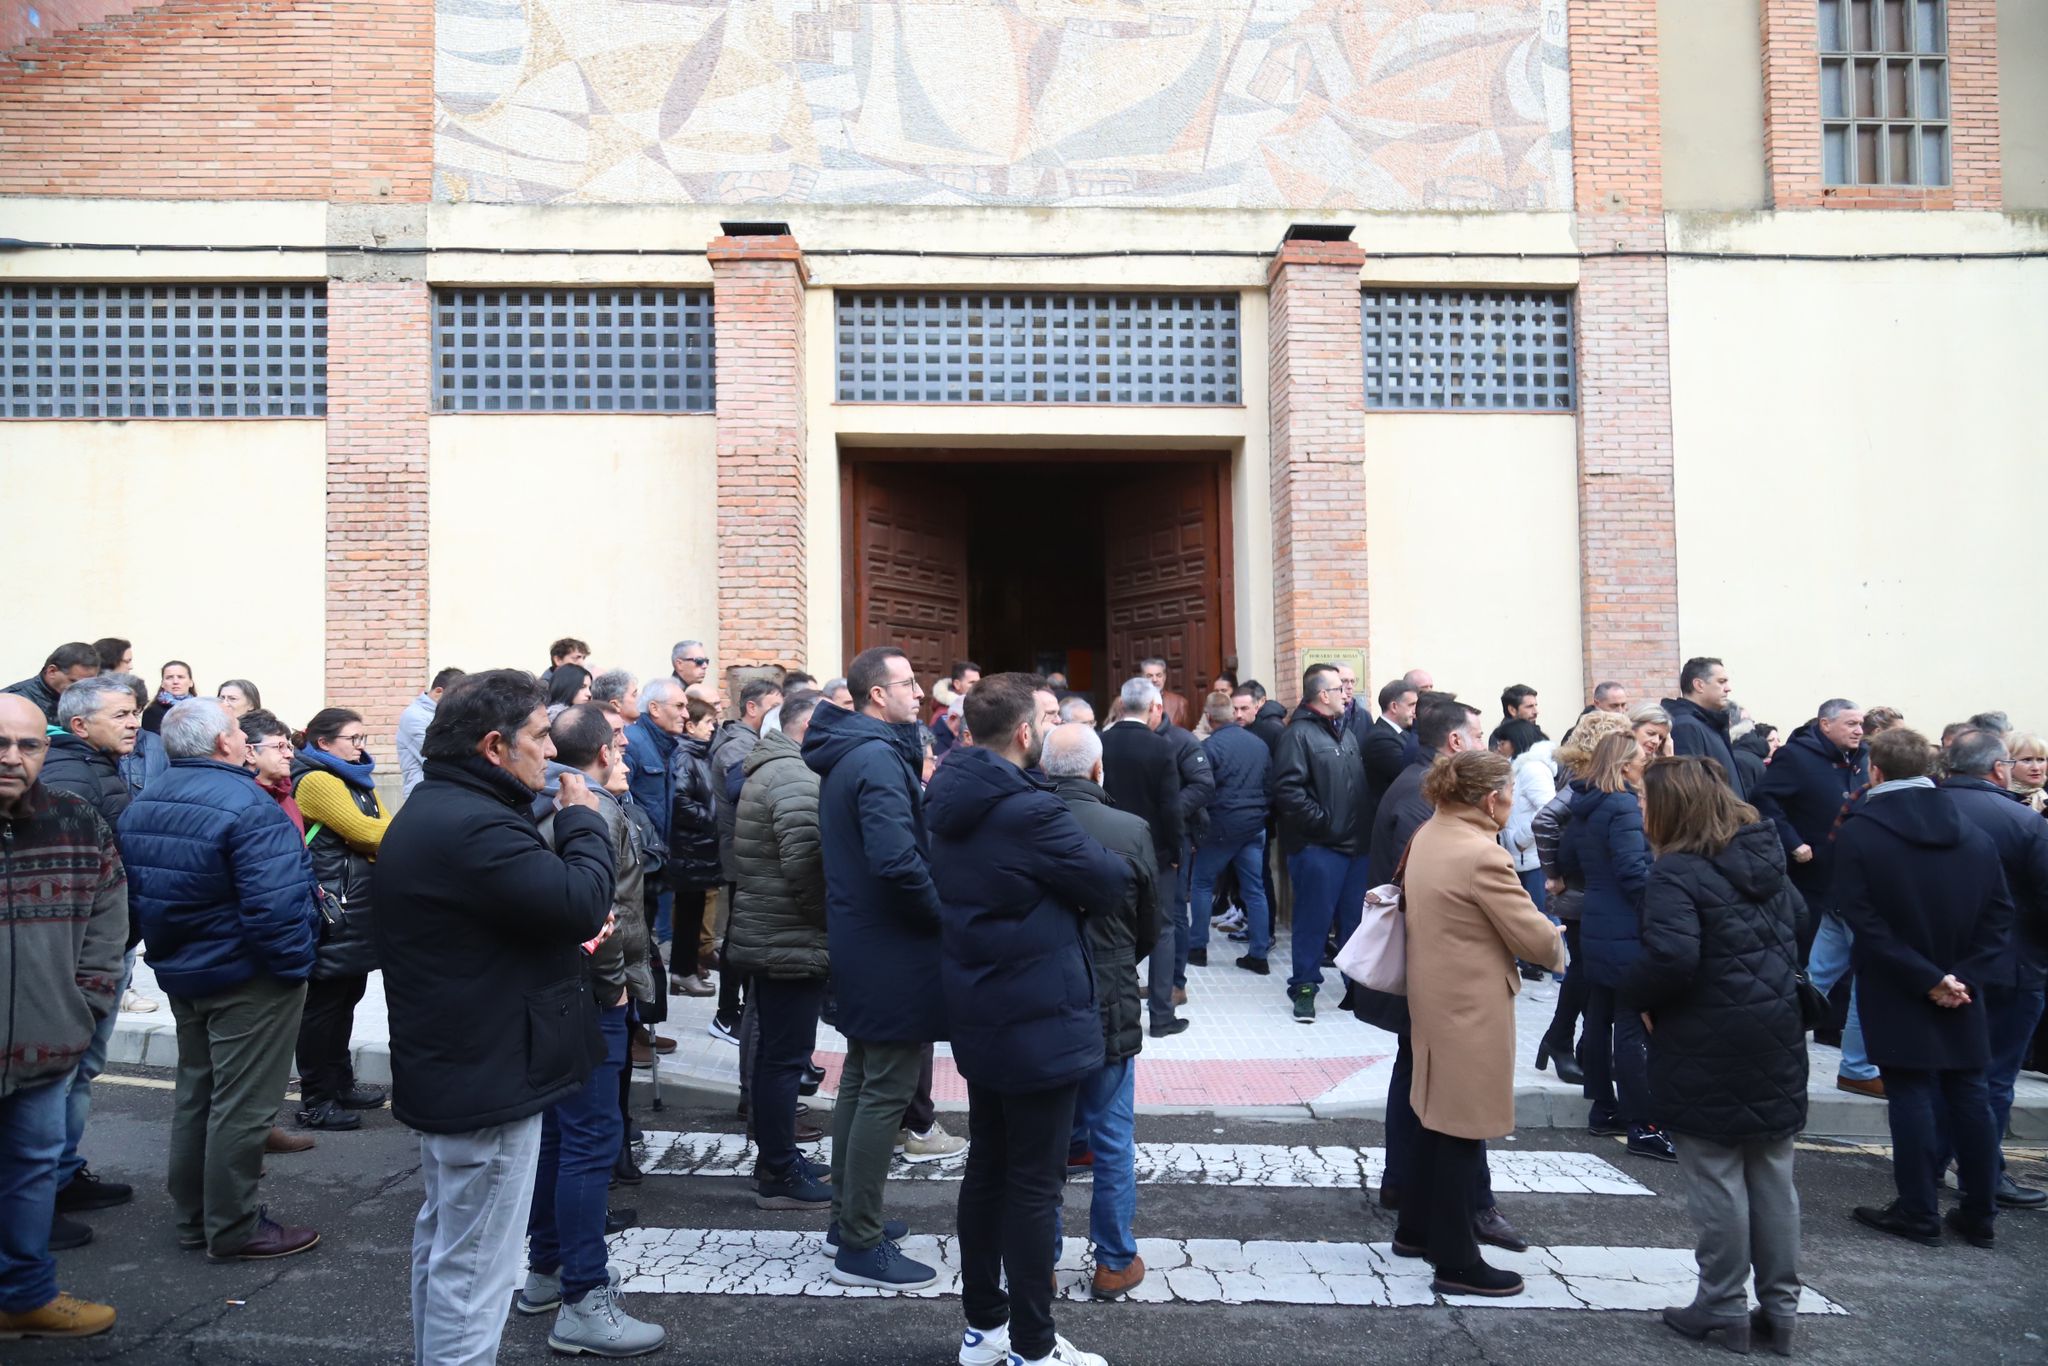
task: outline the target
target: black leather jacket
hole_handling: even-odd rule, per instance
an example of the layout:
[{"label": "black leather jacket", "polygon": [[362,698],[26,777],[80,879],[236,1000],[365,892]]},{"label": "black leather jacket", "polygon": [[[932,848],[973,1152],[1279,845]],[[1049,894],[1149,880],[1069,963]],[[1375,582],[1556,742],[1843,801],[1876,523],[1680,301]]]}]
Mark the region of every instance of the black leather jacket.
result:
[{"label": "black leather jacket", "polygon": [[1296,708],[1276,747],[1269,777],[1270,804],[1277,815],[1283,852],[1292,853],[1312,844],[1347,855],[1365,854],[1368,845],[1366,775],[1354,733],[1304,707]]}]

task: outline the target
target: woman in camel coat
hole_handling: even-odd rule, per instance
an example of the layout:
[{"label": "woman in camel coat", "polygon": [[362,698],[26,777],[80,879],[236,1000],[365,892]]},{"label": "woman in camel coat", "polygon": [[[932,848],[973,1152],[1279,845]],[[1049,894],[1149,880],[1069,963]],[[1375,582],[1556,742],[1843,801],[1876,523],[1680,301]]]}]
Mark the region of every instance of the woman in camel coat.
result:
[{"label": "woman in camel coat", "polygon": [[1415,1061],[1411,1100],[1423,1128],[1408,1199],[1403,1201],[1393,1249],[1401,1256],[1427,1256],[1436,1269],[1435,1287],[1440,1293],[1503,1296],[1521,1293],[1522,1277],[1484,1263],[1472,1231],[1470,1203],[1487,1139],[1509,1135],[1514,1126],[1515,997],[1520,987],[1517,957],[1554,971],[1564,968],[1565,954],[1558,930],[1534,905],[1497,837],[1513,811],[1512,768],[1506,757],[1487,751],[1468,751],[1438,760],[1425,779],[1424,792],[1436,809],[1409,847],[1404,883],[1409,1006]]}]

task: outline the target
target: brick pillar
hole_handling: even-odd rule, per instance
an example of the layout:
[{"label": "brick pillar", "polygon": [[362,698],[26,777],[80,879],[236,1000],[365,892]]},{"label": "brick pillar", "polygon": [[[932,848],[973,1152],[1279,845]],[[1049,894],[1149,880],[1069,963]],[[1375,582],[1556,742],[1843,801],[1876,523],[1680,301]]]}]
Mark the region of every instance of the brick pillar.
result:
[{"label": "brick pillar", "polygon": [[428,681],[428,415],[430,391],[430,297],[422,282],[331,280],[328,287],[325,701],[360,711],[385,754],[399,714]]},{"label": "brick pillar", "polygon": [[708,248],[715,289],[719,612],[717,650],[728,670],[773,664],[803,664],[807,647],[805,338],[804,308],[807,274],[794,237],[716,237]]},{"label": "brick pillar", "polygon": [[[1583,655],[1586,686],[1620,680],[1638,697],[1662,697],[1674,687],[1679,655],[1666,262],[1660,256],[1587,259],[1583,264],[1578,299],[1579,471]],[[1664,249],[1659,92],[1654,76],[1658,59],[1657,0],[1581,0],[1569,8],[1573,162],[1579,245],[1584,251]]]},{"label": "brick pillar", "polygon": [[1366,252],[1354,242],[1283,241],[1268,271],[1271,493],[1274,528],[1275,694],[1291,702],[1297,696],[1304,652],[1314,647],[1367,648],[1368,620],[1363,422],[1364,410],[1360,275]]}]

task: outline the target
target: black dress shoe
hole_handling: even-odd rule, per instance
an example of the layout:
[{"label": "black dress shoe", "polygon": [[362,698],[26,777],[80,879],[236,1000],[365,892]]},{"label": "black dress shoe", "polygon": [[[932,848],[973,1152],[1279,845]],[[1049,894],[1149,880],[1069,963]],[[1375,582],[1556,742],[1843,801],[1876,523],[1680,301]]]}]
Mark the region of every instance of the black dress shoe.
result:
[{"label": "black dress shoe", "polygon": [[372,1110],[380,1108],[386,1104],[388,1093],[385,1088],[357,1082],[335,1097],[337,1104],[348,1110]]},{"label": "black dress shoe", "polygon": [[1952,1208],[1944,1214],[1943,1221],[1947,1227],[1975,1247],[1989,1249],[1995,1247],[1995,1226],[1993,1220],[1972,1217],[1959,1208]]},{"label": "black dress shoe", "polygon": [[[2048,1191],[2019,1185],[2008,1174],[2001,1172],[1998,1177],[1994,1192],[1996,1203],[2007,1208],[2032,1209],[2048,1206]],[[59,1208],[63,1208],[61,1191]]]},{"label": "black dress shoe", "polygon": [[1188,954],[1187,961],[1188,966],[1204,967],[1208,966],[1207,949],[1191,949]]},{"label": "black dress shoe", "polygon": [[623,1232],[636,1226],[637,1222],[637,1209],[632,1207],[606,1210],[605,1232],[607,1236]]},{"label": "black dress shoe", "polygon": [[1432,1283],[1435,1293],[1446,1295],[1468,1295],[1501,1298],[1521,1294],[1525,1288],[1523,1278],[1517,1273],[1494,1267],[1482,1261],[1461,1271],[1439,1269]]},{"label": "black dress shoe", "polygon": [[1234,965],[1238,968],[1259,975],[1270,975],[1270,967],[1267,959],[1246,954],[1237,958]]},{"label": "black dress shoe", "polygon": [[82,1222],[66,1218],[61,1213],[53,1215],[48,1246],[50,1251],[64,1251],[84,1246],[92,1241],[94,1234],[90,1226]]},{"label": "black dress shoe", "polygon": [[1181,1018],[1174,1018],[1163,1022],[1153,1021],[1148,1030],[1149,1036],[1156,1039],[1166,1038],[1186,1031],[1190,1026],[1191,1021]]},{"label": "black dress shoe", "polygon": [[361,1120],[359,1115],[342,1107],[337,1100],[321,1100],[297,1112],[297,1122],[301,1128],[331,1131],[352,1131],[360,1128]]},{"label": "black dress shoe", "polygon": [[1527,1251],[1529,1244],[1499,1210],[1496,1205],[1476,1212],[1473,1219],[1473,1234],[1479,1241],[1516,1253]]},{"label": "black dress shoe", "polygon": [[616,1182],[628,1185],[638,1185],[644,1180],[644,1173],[635,1160],[629,1147],[623,1147],[614,1164],[613,1177]]},{"label": "black dress shoe", "polygon": [[1384,1183],[1378,1188],[1377,1201],[1381,1208],[1399,1211],[1401,1199],[1400,1189]]},{"label": "black dress shoe", "polygon": [[71,1179],[57,1191],[55,1209],[61,1213],[75,1213],[107,1208],[130,1202],[133,1196],[133,1187],[129,1184],[105,1180],[92,1173],[89,1167],[81,1167]]},{"label": "black dress shoe", "polygon": [[1894,1235],[1924,1246],[1939,1246],[1941,1242],[1940,1223],[1933,1219],[1914,1219],[1899,1209],[1898,1201],[1883,1207],[1855,1207],[1852,1213],[1856,1221],[1876,1230]]},{"label": "black dress shoe", "polygon": [[826,1075],[825,1069],[807,1063],[800,1076],[798,1091],[800,1096],[814,1096],[819,1090]]}]

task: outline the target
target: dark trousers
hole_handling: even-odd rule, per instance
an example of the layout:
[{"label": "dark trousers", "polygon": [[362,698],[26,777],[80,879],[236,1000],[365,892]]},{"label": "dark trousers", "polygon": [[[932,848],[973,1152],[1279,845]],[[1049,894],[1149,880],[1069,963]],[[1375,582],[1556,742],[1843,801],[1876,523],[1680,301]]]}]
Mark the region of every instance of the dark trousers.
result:
[{"label": "dark trousers", "polygon": [[1985,1072],[1894,1068],[1880,1064],[1894,1151],[1894,1175],[1902,1213],[1930,1224],[1938,1215],[1937,1188],[1952,1143],[1958,1171],[1965,1214],[1988,1221],[1996,1214],[1993,1195],[1998,1167],[1999,1137],[1994,1130]]},{"label": "dark trousers", "polygon": [[1415,1150],[1412,1180],[1402,1201],[1395,1237],[1400,1243],[1424,1247],[1428,1261],[1442,1273],[1466,1272],[1480,1262],[1480,1250],[1472,1228],[1471,1191],[1486,1168],[1483,1140],[1452,1137],[1422,1127]]},{"label": "dark trousers", "polygon": [[2044,1013],[2044,1003],[2048,997],[2041,985],[2013,988],[1985,988],[1991,1048],[1991,1061],[1986,1076],[1995,1135],[2001,1144],[2009,1126],[2017,1076],[2026,1059],[2031,1041]]},{"label": "dark trousers", "polygon": [[573,1302],[607,1280],[605,1229],[608,1183],[622,1142],[623,1122],[617,1103],[617,1073],[625,1067],[627,1048],[627,1006],[616,1006],[598,1012],[606,1056],[578,1091],[545,1111],[528,1224],[530,1268],[543,1272],[560,1269],[564,1299]]},{"label": "dark trousers", "polygon": [[[1419,1169],[1416,1161],[1424,1131],[1412,1106],[1413,1051],[1410,1033],[1397,1034],[1398,1048],[1390,1078],[1385,1119],[1386,1157],[1382,1185],[1398,1193],[1413,1189]],[[1492,1208],[1496,1202],[1481,1141],[1481,1158],[1471,1192],[1470,1214]]]},{"label": "dark trousers", "polygon": [[759,1155],[759,1165],[766,1180],[779,1181],[788,1176],[796,1160],[795,1126],[800,1080],[814,1048],[824,985],[822,979],[779,979],[759,975],[752,980],[751,1014],[758,1020],[759,1039],[754,1046],[750,1109]]},{"label": "dark trousers", "polygon": [[1614,989],[1594,984],[1588,991],[1580,1059],[1584,1072],[1583,1094],[1593,1102],[1589,1122],[1618,1119],[1631,1127],[1651,1124],[1647,1060],[1647,1038],[1639,1013],[1619,1006]]},{"label": "dark trousers", "polygon": [[354,1010],[366,992],[367,975],[355,975],[309,979],[297,1039],[297,1064],[301,1082],[302,1105],[309,1107],[321,1101],[333,1100],[351,1088],[355,1082],[349,1050]]},{"label": "dark trousers", "polygon": [[1052,1316],[1054,1249],[1078,1086],[1073,1084],[1041,1092],[1007,1093],[968,1083],[972,1139],[959,1196],[957,1222],[964,1314],[969,1327],[986,1332],[1009,1322],[1013,1353],[1030,1361],[1051,1355],[1056,1335]]},{"label": "dark trousers", "polygon": [[259,1216],[258,1183],[265,1141],[285,1089],[306,986],[260,974],[249,981],[207,998],[170,997],[178,1048],[174,1109],[168,1142],[168,1186],[176,1214],[178,1235],[203,1238],[212,1252],[229,1252],[253,1236]]},{"label": "dark trousers", "polygon": [[673,900],[671,949],[669,956],[671,971],[684,975],[694,975],[703,967],[700,960],[702,932],[711,890],[699,884],[679,884],[673,890]]},{"label": "dark trousers", "polygon": [[928,1133],[935,1121],[935,1106],[933,1096],[934,1072],[934,1046],[927,1042],[923,1047],[921,1068],[915,1090],[905,1111],[903,1126],[915,1134]]},{"label": "dark trousers", "polygon": [[1560,987],[1552,1021],[1546,1032],[1552,1053],[1563,1053],[1575,1056],[1574,1045],[1579,1018],[1585,1012],[1589,983],[1580,962],[1580,922],[1574,919],[1563,922],[1569,961],[1564,980]]}]

